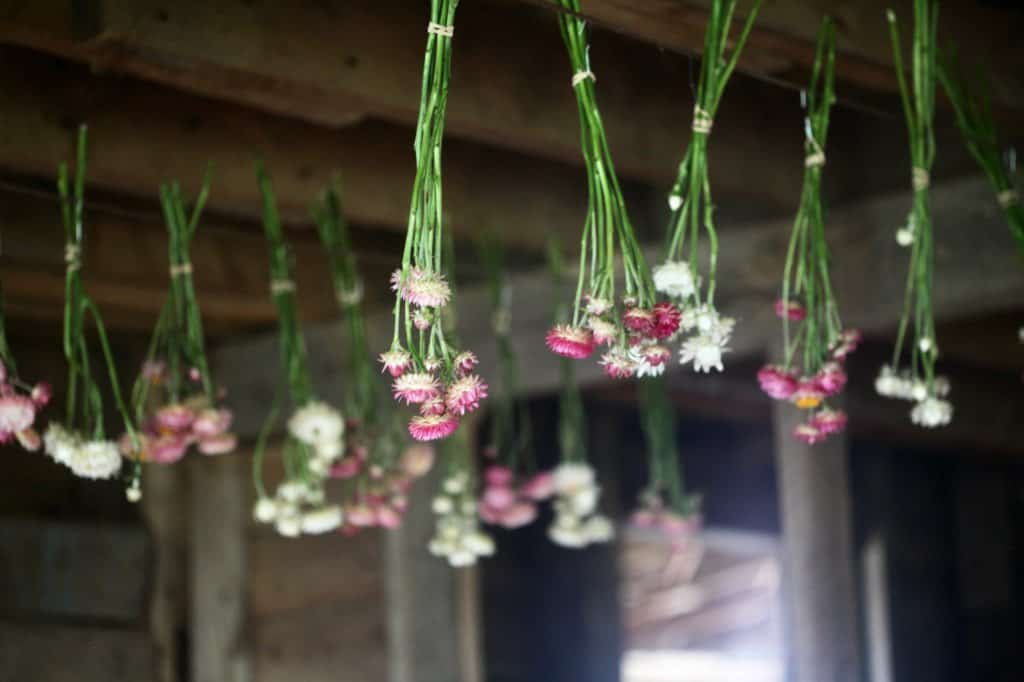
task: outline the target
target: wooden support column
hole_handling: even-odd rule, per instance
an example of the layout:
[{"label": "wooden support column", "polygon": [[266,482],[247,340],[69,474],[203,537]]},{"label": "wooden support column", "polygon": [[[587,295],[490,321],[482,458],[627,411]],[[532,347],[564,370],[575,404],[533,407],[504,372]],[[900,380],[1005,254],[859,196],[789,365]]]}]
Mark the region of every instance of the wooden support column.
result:
[{"label": "wooden support column", "polygon": [[785,656],[789,679],[795,682],[859,682],[861,675],[859,635],[851,528],[851,508],[846,437],[843,433],[811,448],[793,439],[792,428],[804,417],[788,404],[776,402],[772,410],[782,527],[783,599],[787,633]]},{"label": "wooden support column", "polygon": [[245,529],[248,516],[247,475],[249,459],[243,451],[217,457],[191,457],[188,463],[191,480],[191,621],[192,681],[197,682],[247,682],[250,678],[243,637],[245,619],[246,545]]}]

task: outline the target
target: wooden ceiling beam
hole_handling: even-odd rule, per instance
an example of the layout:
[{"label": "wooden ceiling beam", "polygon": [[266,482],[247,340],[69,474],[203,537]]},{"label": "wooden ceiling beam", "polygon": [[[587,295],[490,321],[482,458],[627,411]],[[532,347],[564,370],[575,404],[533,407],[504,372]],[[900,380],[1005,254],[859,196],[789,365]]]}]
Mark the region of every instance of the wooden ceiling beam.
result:
[{"label": "wooden ceiling beam", "polygon": [[[89,186],[129,196],[155,198],[160,182],[178,178],[188,192],[195,192],[207,161],[216,166],[209,206],[229,216],[259,220],[260,203],[253,162],[260,155],[271,169],[284,221],[300,225],[309,224],[309,205],[337,171],[342,177],[346,211],[351,222],[403,233],[408,219],[408,198],[414,172],[411,130],[382,122],[369,122],[337,131],[121,77],[91,75],[84,67],[22,50],[0,47],[0,57],[5,67],[0,75],[0,170],[44,181],[55,177],[57,164],[73,157],[74,129],[80,121],[90,124]],[[585,178],[580,169],[451,139],[445,143],[445,208],[456,235],[472,236],[489,227],[505,235],[505,241],[514,248],[540,250],[552,232],[578,236],[585,213]],[[654,205],[652,193],[643,186],[627,185],[625,189],[638,225],[653,225],[646,211]]]},{"label": "wooden ceiling beam", "polygon": [[[897,112],[898,103],[891,98],[879,100],[878,93],[890,95],[897,92],[886,14],[891,7],[900,19],[905,42],[910,40],[913,0],[862,0],[840,3],[817,0],[776,0],[764,3],[737,69],[784,82],[796,88],[803,88],[814,58],[817,31],[826,12],[835,19],[837,27],[837,56],[838,96],[873,108],[881,104]],[[962,0],[943,3],[939,21],[942,40],[953,39],[964,57],[986,67],[995,100],[1008,109],[1024,111],[1024,53],[1018,37],[1024,26],[1024,13],[1018,8]],[[662,47],[690,53],[700,53],[711,0],[582,0],[583,14],[598,25]],[[518,0],[557,11],[555,0]],[[741,2],[736,17],[745,17],[752,2]]]}]

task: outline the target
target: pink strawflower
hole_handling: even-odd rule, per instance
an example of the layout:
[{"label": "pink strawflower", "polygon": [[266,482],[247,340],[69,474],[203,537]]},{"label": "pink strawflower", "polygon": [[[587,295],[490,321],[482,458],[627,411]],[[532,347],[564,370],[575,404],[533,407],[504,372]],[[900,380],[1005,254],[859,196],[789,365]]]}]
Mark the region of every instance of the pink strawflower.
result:
[{"label": "pink strawflower", "polygon": [[844,412],[825,408],[813,417],[810,424],[819,430],[824,435],[830,435],[841,432],[845,429],[848,421],[847,415]]},{"label": "pink strawflower", "polygon": [[187,406],[180,404],[172,404],[161,407],[156,413],[155,419],[158,429],[162,431],[179,432],[188,430],[195,418],[195,413]]},{"label": "pink strawflower", "polygon": [[504,527],[510,529],[516,529],[527,525],[533,522],[537,517],[537,509],[535,505],[529,502],[518,502],[508,507],[499,515],[498,522]]},{"label": "pink strawflower", "polygon": [[826,396],[833,396],[841,392],[847,381],[847,375],[840,365],[836,362],[831,362],[825,364],[819,371],[815,378],[816,382]]},{"label": "pink strawflower", "polygon": [[860,331],[856,329],[851,329],[842,331],[832,351],[832,355],[835,360],[840,361],[845,360],[846,356],[855,351],[862,341],[862,335]]},{"label": "pink strawflower", "polygon": [[439,415],[444,414],[447,410],[444,400],[439,397],[427,400],[420,404],[420,414],[425,416],[434,415]]},{"label": "pink strawflower", "polygon": [[774,305],[776,315],[781,318],[786,317],[791,320],[796,321],[803,321],[806,317],[806,310],[803,305],[795,301],[791,301],[787,302],[781,299],[777,299]]},{"label": "pink strawflower", "polygon": [[802,409],[813,409],[819,406],[826,396],[815,378],[805,378],[800,379],[795,392],[791,395],[790,400],[798,407]]},{"label": "pink strawflower", "polygon": [[555,491],[553,474],[545,471],[537,473],[525,482],[520,489],[520,494],[525,497],[535,501],[543,501],[551,497]]},{"label": "pink strawflower", "polygon": [[630,307],[623,314],[623,323],[626,328],[643,336],[650,336],[655,327],[656,318],[653,311],[637,307]]},{"label": "pink strawflower", "polygon": [[496,524],[500,523],[501,515],[500,511],[489,506],[481,501],[478,506],[478,517],[485,523],[492,524]]},{"label": "pink strawflower", "polygon": [[461,421],[457,415],[449,413],[444,415],[414,416],[410,421],[408,428],[410,435],[418,441],[431,441],[446,438],[456,431]]},{"label": "pink strawflower", "polygon": [[152,383],[159,383],[163,378],[166,367],[165,363],[160,360],[149,360],[142,365],[141,375]]},{"label": "pink strawflower", "polygon": [[614,348],[603,355],[599,363],[603,368],[606,375],[615,379],[622,379],[632,377],[636,369],[635,364],[626,351],[618,348]]},{"label": "pink strawflower", "polygon": [[798,382],[795,375],[781,367],[773,365],[767,365],[758,370],[757,377],[762,391],[772,398],[778,400],[789,400],[798,389]]},{"label": "pink strawflower", "polygon": [[489,486],[484,491],[482,497],[483,504],[494,510],[500,511],[506,509],[516,502],[516,494],[511,488],[503,487]]},{"label": "pink strawflower", "polygon": [[32,399],[12,393],[0,396],[0,431],[9,434],[15,434],[31,427],[34,421],[36,412],[36,406]]},{"label": "pink strawflower", "polygon": [[230,427],[233,416],[231,411],[227,409],[217,409],[207,408],[198,413],[191,425],[192,432],[199,438],[207,438],[223,435]]},{"label": "pink strawflower", "polygon": [[697,533],[700,527],[700,517],[697,515],[690,515],[686,516],[670,511],[664,511],[657,517],[657,525],[663,532],[670,536],[677,538],[687,538],[691,537]]},{"label": "pink strawflower", "polygon": [[507,487],[511,485],[514,479],[514,472],[508,467],[500,465],[490,465],[484,471],[484,479],[487,486],[494,487]]},{"label": "pink strawflower", "polygon": [[818,443],[825,439],[826,435],[817,427],[810,423],[801,423],[796,426],[793,431],[793,435],[796,439],[809,445],[813,445]]},{"label": "pink strawflower", "polygon": [[330,472],[330,477],[345,480],[356,477],[360,473],[362,466],[362,461],[357,457],[347,456],[331,465]]},{"label": "pink strawflower", "polygon": [[589,294],[585,296],[585,311],[592,316],[601,316],[612,309],[613,305],[611,301],[602,298],[590,296]]},{"label": "pink strawflower", "polygon": [[420,403],[437,398],[441,395],[440,385],[438,381],[431,373],[406,373],[394,379],[393,385],[393,393],[395,401],[403,401],[408,405]]},{"label": "pink strawflower", "polygon": [[400,348],[394,348],[379,355],[379,360],[383,366],[382,372],[387,372],[394,378],[401,376],[412,365],[412,357],[408,352]]},{"label": "pink strawflower", "polygon": [[458,373],[463,374],[471,372],[475,366],[479,363],[477,356],[471,351],[464,351],[455,356],[454,362],[454,367]]},{"label": "pink strawflower", "polygon": [[216,455],[225,454],[233,451],[237,445],[237,438],[234,434],[226,433],[213,435],[200,438],[197,446],[200,453],[206,455]]},{"label": "pink strawflower", "polygon": [[546,346],[557,355],[574,359],[583,359],[589,357],[594,349],[594,339],[592,333],[587,329],[580,328],[567,325],[557,325],[546,334]]},{"label": "pink strawflower", "polygon": [[378,526],[387,529],[395,529],[401,526],[402,516],[398,511],[387,505],[376,508],[376,521]]},{"label": "pink strawflower", "polygon": [[679,309],[673,304],[669,302],[657,303],[653,308],[653,312],[655,317],[655,322],[652,334],[655,338],[663,340],[672,337],[678,330],[681,323],[682,315]]},{"label": "pink strawflower", "polygon": [[26,450],[33,452],[38,451],[41,446],[41,439],[37,431],[31,427],[14,433],[20,445]]},{"label": "pink strawflower", "polygon": [[345,516],[347,523],[357,527],[370,527],[374,525],[376,521],[376,515],[373,509],[363,504],[349,505],[345,510]]},{"label": "pink strawflower", "polygon": [[460,416],[464,415],[477,409],[481,401],[487,397],[488,388],[478,375],[470,374],[460,378],[448,386],[445,399],[445,403],[449,411]]},{"label": "pink strawflower", "polygon": [[180,460],[184,455],[189,444],[187,438],[176,434],[169,434],[158,438],[148,443],[144,455],[151,461],[162,464],[171,464]]},{"label": "pink strawflower", "polygon": [[668,362],[672,357],[672,351],[664,346],[655,344],[644,347],[641,351],[642,357],[646,363],[654,367],[660,366]]},{"label": "pink strawflower", "polygon": [[414,270],[417,275],[410,274],[403,286],[401,294],[403,299],[410,303],[427,308],[443,307],[448,303],[451,297],[451,290],[443,274]]},{"label": "pink strawflower", "polygon": [[202,377],[200,370],[196,367],[191,367],[188,372],[190,380],[197,383],[201,381]]},{"label": "pink strawflower", "polygon": [[604,345],[613,343],[616,339],[618,335],[618,328],[612,323],[606,320],[592,316],[588,321],[587,325],[592,333],[593,342],[597,345]]},{"label": "pink strawflower", "polygon": [[7,380],[8,374],[6,366],[1,360],[0,363],[0,383],[5,383]]},{"label": "pink strawflower", "polygon": [[40,382],[33,387],[31,392],[30,397],[36,407],[40,409],[46,406],[49,402],[52,396],[52,388],[50,384],[46,382]]},{"label": "pink strawflower", "polygon": [[649,509],[638,509],[633,512],[630,517],[630,522],[634,525],[640,528],[652,528],[657,524],[658,518],[657,514]]}]

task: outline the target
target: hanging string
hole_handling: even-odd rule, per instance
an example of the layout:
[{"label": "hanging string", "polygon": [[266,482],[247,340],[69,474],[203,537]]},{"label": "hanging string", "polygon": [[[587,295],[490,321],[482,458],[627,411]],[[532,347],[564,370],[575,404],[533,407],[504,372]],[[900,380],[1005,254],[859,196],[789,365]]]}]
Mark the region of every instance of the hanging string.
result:
[{"label": "hanging string", "polygon": [[572,76],[571,82],[573,89],[586,80],[590,80],[596,83],[596,76],[591,70],[584,70],[576,73]]},{"label": "hanging string", "polygon": [[[813,149],[812,153],[805,157],[805,167],[809,168],[816,167],[823,167],[826,162],[826,157],[823,149],[814,137],[811,128],[810,120],[805,117],[805,130],[806,138]],[[802,96],[805,93],[801,91]]]},{"label": "hanging string", "polygon": [[180,264],[171,265],[169,270],[171,278],[192,274],[193,270],[191,263],[186,261]]},{"label": "hanging string", "polygon": [[65,247],[64,259],[67,266],[67,270],[70,271],[78,270],[81,266],[80,261],[80,249],[77,244],[67,243]]},{"label": "hanging string", "polygon": [[693,132],[706,135],[710,134],[713,124],[713,120],[709,112],[698,105],[694,107],[692,128]]},{"label": "hanging string", "polygon": [[912,168],[912,186],[915,191],[922,191],[926,189],[930,186],[930,175],[928,169],[917,167]]},{"label": "hanging string", "polygon": [[357,305],[362,301],[364,292],[363,283],[361,279],[357,279],[351,289],[347,289],[342,287],[336,290],[336,297],[339,304],[350,307]]},{"label": "hanging string", "polygon": [[295,283],[291,280],[283,279],[281,280],[275,280],[271,282],[270,288],[273,295],[292,292],[295,291]]},{"label": "hanging string", "polygon": [[427,33],[443,37],[452,38],[454,34],[454,26],[447,26],[433,22],[430,22],[427,29]]}]

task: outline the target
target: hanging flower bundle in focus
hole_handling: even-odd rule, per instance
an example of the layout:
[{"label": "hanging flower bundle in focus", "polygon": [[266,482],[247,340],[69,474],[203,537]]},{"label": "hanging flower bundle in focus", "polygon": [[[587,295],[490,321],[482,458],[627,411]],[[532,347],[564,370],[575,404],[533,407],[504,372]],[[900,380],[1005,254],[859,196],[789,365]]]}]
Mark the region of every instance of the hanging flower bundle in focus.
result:
[{"label": "hanging flower bundle in focus", "polygon": [[[695,371],[708,373],[711,369],[723,370],[723,355],[727,352],[735,321],[718,313],[714,302],[718,248],[718,240],[713,218],[714,208],[708,174],[707,145],[722,94],[739,58],[760,7],[760,0],[752,8],[728,59],[726,53],[736,0],[711,0],[692,123],[692,137],[679,167],[677,178],[669,194],[668,203],[673,213],[668,231],[666,261],[655,268],[653,275],[655,288],[677,302],[682,312],[681,328],[686,336],[680,347],[680,363],[692,365]],[[701,276],[698,261],[699,238],[702,225],[708,240],[709,253],[706,274]]]},{"label": "hanging flower bundle in focus", "polygon": [[998,134],[992,114],[986,74],[981,69],[969,77],[964,73],[955,51],[951,50],[938,59],[937,76],[952,104],[956,115],[957,123],[968,149],[982,168],[992,185],[998,202],[1002,208],[1022,256],[1024,256],[1024,210],[1019,192],[1015,184],[1016,160],[1012,149],[1005,156],[1001,154]]},{"label": "hanging flower bundle in focus", "polygon": [[[937,0],[915,0],[911,82],[909,87],[904,73],[900,38],[895,15],[890,9],[887,14],[893,48],[895,66],[909,134],[912,165],[913,204],[905,227],[898,232],[897,239],[901,245],[910,249],[910,258],[903,310],[891,364],[882,367],[875,383],[877,392],[882,396],[913,401],[915,405],[910,414],[913,423],[931,429],[951,422],[953,406],[946,398],[949,391],[949,381],[935,373],[939,352],[932,306],[934,285],[934,243],[929,197],[930,173],[935,154],[935,142],[933,128],[936,70],[936,40],[938,5]],[[908,367],[901,367],[905,339],[911,335],[910,360]]]},{"label": "hanging flower bundle in focus", "polygon": [[646,440],[648,453],[649,484],[640,496],[641,507],[632,514],[631,521],[637,527],[655,529],[669,538],[675,547],[682,548],[689,545],[701,529],[701,496],[686,493],[680,463],[680,454],[676,444],[674,410],[669,396],[665,378],[661,378],[641,385],[641,418]]},{"label": "hanging flower bundle in focus", "polygon": [[[614,529],[610,520],[599,512],[600,491],[595,472],[588,462],[582,399],[575,378],[575,368],[570,358],[563,358],[561,362],[562,387],[559,405],[558,440],[561,463],[552,471],[551,488],[555,517],[547,532],[552,542],[568,548],[581,548],[593,543],[607,542],[614,537]],[[554,291],[562,292],[564,284],[564,268],[560,254],[554,242],[549,243],[549,259],[554,279]],[[556,299],[555,318],[556,328],[569,318],[569,305]]]},{"label": "hanging flower bundle in focus", "polygon": [[460,350],[445,333],[441,311],[453,301],[452,287],[445,275],[442,196],[441,153],[451,66],[452,41],[457,0],[432,0],[424,64],[423,87],[414,145],[416,164],[408,227],[401,266],[390,278],[395,295],[393,343],[379,358],[393,380],[393,397],[400,403],[419,406],[419,414],[410,419],[408,430],[419,441],[432,441],[450,436],[458,427],[462,416],[477,409],[487,394],[487,385],[472,371],[474,354]]},{"label": "hanging flower bundle in focus", "polygon": [[[195,234],[209,191],[211,175],[207,171],[201,190],[189,216],[178,182],[161,185],[160,197],[169,237],[170,294],[161,311],[141,372],[134,385],[131,400],[134,418],[141,427],[137,449],[127,434],[121,440],[122,452],[127,458],[143,462],[170,464],[180,460],[192,444],[203,455],[220,455],[234,450],[238,439],[229,431],[233,414],[221,404],[221,398],[211,378],[207,360],[201,314],[192,278],[192,266],[189,258],[191,241]],[[141,494],[135,478],[130,494],[135,497]]]},{"label": "hanging flower bundle in focus", "polygon": [[[93,479],[106,479],[114,477],[121,471],[122,459],[117,442],[109,439],[104,421],[104,403],[86,333],[86,322],[90,317],[94,324],[103,362],[117,410],[123,421],[128,440],[137,451],[140,440],[121,393],[112,352],[98,308],[85,291],[81,275],[84,240],[84,191],[87,149],[87,128],[83,125],[78,129],[74,180],[69,177],[67,165],[62,163],[59,168],[58,185],[62,220],[65,233],[65,260],[66,264],[63,348],[68,367],[66,414],[64,422],[51,421],[43,438],[46,453],[56,461],[67,466],[77,476]],[[128,492],[129,499],[134,501],[139,498],[131,490],[138,490],[139,465],[135,466]]]},{"label": "hanging flower bundle in focus", "polygon": [[776,313],[782,320],[784,358],[782,364],[764,366],[757,375],[763,391],[773,399],[787,401],[807,412],[808,419],[795,427],[794,436],[805,443],[814,444],[845,429],[847,414],[827,406],[827,400],[842,392],[847,380],[843,362],[861,341],[857,330],[843,330],[829,272],[829,251],[824,230],[824,209],[821,193],[822,172],[826,161],[825,148],[831,107],[834,101],[834,79],[835,31],[833,23],[827,17],[821,27],[809,90],[803,94],[806,111],[804,181],[800,204],[787,249],[781,297],[775,304]]},{"label": "hanging flower bundle in focus", "polygon": [[503,272],[501,247],[494,235],[485,235],[479,245],[480,260],[486,268],[493,313],[493,323],[501,388],[493,395],[490,412],[491,431],[489,444],[484,448],[485,464],[483,475],[484,486],[479,503],[479,515],[484,522],[512,529],[528,525],[536,519],[538,513],[537,504],[551,497],[553,480],[550,472],[537,472],[531,445],[531,431],[528,407],[524,402],[516,399],[519,368],[512,347],[510,309],[511,292]]},{"label": "hanging flower bundle in focus", "polygon": [[339,192],[332,186],[325,191],[312,211],[328,261],[334,290],[348,333],[346,372],[343,385],[346,420],[343,453],[329,470],[330,477],[341,480],[344,518],[342,532],[350,535],[368,527],[395,528],[399,526],[407,507],[407,494],[415,478],[426,475],[434,460],[433,446],[419,443],[403,449],[405,433],[396,411],[392,410],[385,386],[377,377],[368,342],[366,322],[362,306],[363,288],[343,211]]},{"label": "hanging flower bundle in focus", "polygon": [[[605,373],[613,379],[661,374],[672,353],[663,343],[678,332],[681,314],[673,304],[656,301],[654,284],[629,218],[608,145],[596,98],[594,73],[590,70],[588,26],[579,16],[579,0],[558,0],[561,8],[558,19],[573,71],[571,82],[579,110],[581,143],[588,184],[588,206],[581,240],[578,282],[570,316],[547,332],[546,343],[551,352],[572,359],[588,358],[600,345],[608,347],[599,361]],[[620,303],[616,299],[616,262],[619,257],[622,263],[625,291]]]},{"label": "hanging flower bundle in focus", "polygon": [[[341,505],[326,503],[325,484],[332,468],[344,454],[344,422],[338,410],[317,398],[307,363],[305,343],[296,312],[292,256],[284,237],[270,180],[262,164],[258,164],[257,173],[263,204],[263,222],[270,249],[271,295],[278,312],[282,380],[269,415],[259,435],[254,454],[253,471],[258,498],[254,510],[255,519],[264,523],[273,523],[282,536],[296,537],[302,534],[320,534],[338,529],[344,520]],[[271,498],[263,482],[263,463],[268,437],[276,424],[284,389],[288,390],[293,410],[287,422],[287,432],[282,449],[284,477]]]},{"label": "hanging flower bundle in focus", "polygon": [[33,385],[24,382],[19,376],[16,363],[6,335],[3,294],[0,288],[0,445],[8,443],[15,438],[24,449],[31,451],[38,451],[42,444],[38,432],[34,427],[38,414],[48,403],[52,395],[52,389],[48,383],[40,382]]}]

